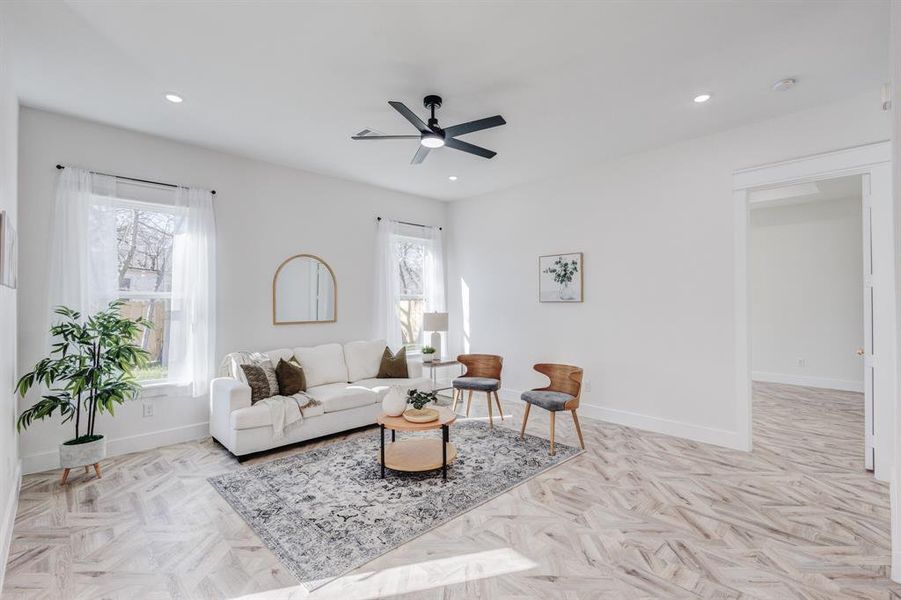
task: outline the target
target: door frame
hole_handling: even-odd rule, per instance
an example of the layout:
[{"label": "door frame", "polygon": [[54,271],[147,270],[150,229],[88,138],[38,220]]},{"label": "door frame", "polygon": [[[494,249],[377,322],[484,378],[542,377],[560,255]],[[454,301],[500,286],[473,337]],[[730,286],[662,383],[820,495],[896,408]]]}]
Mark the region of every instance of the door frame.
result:
[{"label": "door frame", "polygon": [[[874,351],[879,365],[874,393],[875,430],[874,435],[875,454],[874,475],[878,480],[889,481],[891,477],[898,364],[896,358],[897,341],[896,324],[894,254],[894,234],[891,170],[891,142],[884,141],[740,170],[733,172],[734,248],[735,370],[738,430],[743,449],[752,450],[752,404],[749,321],[749,193],[752,189],[805,183],[852,175],[863,175],[863,181],[869,181],[870,202],[877,217],[873,221],[874,278],[878,289],[889,290],[874,308],[874,324],[882,334]],[[876,256],[883,258],[877,266]]]}]

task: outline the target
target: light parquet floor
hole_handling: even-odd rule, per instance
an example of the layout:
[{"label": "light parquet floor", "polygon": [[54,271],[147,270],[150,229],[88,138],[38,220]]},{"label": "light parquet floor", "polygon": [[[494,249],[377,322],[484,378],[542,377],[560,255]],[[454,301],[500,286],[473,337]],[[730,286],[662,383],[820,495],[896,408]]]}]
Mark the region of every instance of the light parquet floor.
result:
[{"label": "light parquet floor", "polygon": [[[888,488],[862,469],[863,408],[861,395],[759,383],[754,387],[754,452],[744,453],[586,419],[582,419],[588,452],[402,546],[309,595],[206,481],[207,476],[310,449],[349,436],[340,436],[239,464],[209,439],[105,460],[103,480],[79,473],[62,489],[56,471],[24,477],[2,598],[127,599],[184,598],[495,598],[640,599],[651,598],[780,599],[901,598],[901,588],[886,578],[890,562]],[[532,410],[528,431],[547,436],[548,415]],[[558,418],[558,437],[564,443],[577,443],[567,415]],[[505,427],[518,427],[522,406],[507,402]],[[348,435],[375,435],[371,430]]]}]

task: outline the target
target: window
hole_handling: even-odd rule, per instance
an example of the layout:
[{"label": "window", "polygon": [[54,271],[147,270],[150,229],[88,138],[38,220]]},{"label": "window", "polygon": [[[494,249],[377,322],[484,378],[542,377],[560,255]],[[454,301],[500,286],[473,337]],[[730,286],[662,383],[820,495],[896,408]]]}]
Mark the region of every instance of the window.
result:
[{"label": "window", "polygon": [[423,270],[425,250],[425,241],[417,238],[402,236],[395,236],[394,241],[395,258],[398,262],[399,292],[397,303],[397,312],[401,327],[403,344],[409,351],[418,352],[422,344],[422,318],[425,306],[424,275]]},{"label": "window", "polygon": [[196,397],[206,394],[215,369],[215,220],[212,190],[135,181],[67,166],[58,175],[50,240],[51,254],[48,294],[49,306],[67,306],[88,317],[118,298],[124,302],[123,313],[130,317],[142,316],[156,325],[135,341],[149,352],[151,365],[136,375],[143,382],[167,383],[158,392],[175,393],[176,384]]},{"label": "window", "polygon": [[127,302],[122,310],[123,315],[129,318],[143,317],[153,323],[155,327],[144,331],[139,342],[141,347],[150,354],[150,364],[136,374],[141,382],[166,381],[169,375],[170,324],[172,292],[173,244],[177,218],[176,209],[167,206],[126,200],[115,200],[113,204],[116,226],[118,284],[119,297]]}]

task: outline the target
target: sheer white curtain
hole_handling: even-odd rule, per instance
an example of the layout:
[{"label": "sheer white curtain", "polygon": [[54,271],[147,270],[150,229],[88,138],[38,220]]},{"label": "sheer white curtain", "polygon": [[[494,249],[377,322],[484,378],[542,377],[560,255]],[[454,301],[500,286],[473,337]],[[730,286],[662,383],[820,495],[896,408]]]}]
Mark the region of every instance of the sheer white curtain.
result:
[{"label": "sheer white curtain", "polygon": [[445,312],[445,306],[444,247],[443,232],[439,227],[425,227],[426,238],[424,244],[423,273],[423,288],[425,299],[425,312]]},{"label": "sheer white curtain", "polygon": [[52,311],[56,306],[66,306],[87,315],[103,308],[118,295],[118,281],[116,231],[116,219],[111,203],[116,194],[116,178],[96,174],[80,168],[68,167],[59,172],[51,221],[50,242],[51,247],[47,306],[48,326],[56,321]]},{"label": "sheer white curtain", "polygon": [[376,279],[374,304],[375,310],[374,322],[375,324],[374,339],[384,339],[391,350],[397,352],[403,344],[401,325],[396,304],[400,294],[399,264],[394,247],[394,237],[398,234],[399,226],[397,222],[383,218],[378,223],[375,274]]},{"label": "sheer white curtain", "polygon": [[172,295],[170,341],[170,376],[173,380],[191,383],[194,397],[207,393],[209,382],[214,373],[215,347],[215,222],[211,192],[207,190],[178,187],[175,194],[175,205],[181,212],[173,243]]},{"label": "sheer white curtain", "polygon": [[[425,300],[424,312],[446,312],[445,280],[444,271],[444,245],[443,232],[440,227],[430,226],[425,228],[426,239],[424,245],[423,270],[423,289]],[[440,348],[440,356],[446,356],[446,333],[442,338],[442,348]]]}]

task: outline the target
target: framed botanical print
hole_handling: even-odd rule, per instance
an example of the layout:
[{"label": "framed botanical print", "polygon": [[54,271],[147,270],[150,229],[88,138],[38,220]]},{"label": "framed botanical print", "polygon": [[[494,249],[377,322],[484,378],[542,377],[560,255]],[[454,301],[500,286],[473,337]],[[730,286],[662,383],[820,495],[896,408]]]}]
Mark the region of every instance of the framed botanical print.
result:
[{"label": "framed botanical print", "polygon": [[569,253],[543,256],[539,256],[539,302],[583,302],[583,253]]}]

